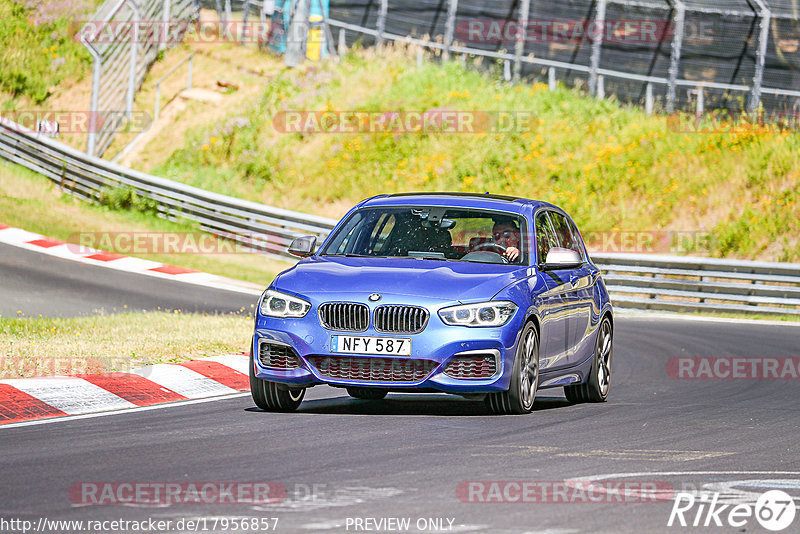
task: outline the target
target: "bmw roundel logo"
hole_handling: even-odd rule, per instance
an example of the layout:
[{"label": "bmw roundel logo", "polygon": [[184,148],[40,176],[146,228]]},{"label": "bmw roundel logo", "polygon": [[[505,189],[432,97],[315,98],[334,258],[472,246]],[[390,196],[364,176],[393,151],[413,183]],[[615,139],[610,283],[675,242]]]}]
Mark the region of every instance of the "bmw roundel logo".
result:
[{"label": "bmw roundel logo", "polygon": [[369,295],[368,299],[372,302],[375,302],[380,300],[381,299],[381,295],[377,293],[372,293],[374,294]]}]

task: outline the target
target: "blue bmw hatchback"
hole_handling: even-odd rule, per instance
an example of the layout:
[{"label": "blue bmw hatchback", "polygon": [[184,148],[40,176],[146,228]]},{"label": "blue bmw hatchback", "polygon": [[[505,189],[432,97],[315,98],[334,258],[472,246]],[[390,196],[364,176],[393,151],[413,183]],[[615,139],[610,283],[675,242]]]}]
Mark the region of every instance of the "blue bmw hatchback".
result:
[{"label": "blue bmw hatchback", "polygon": [[507,196],[445,193],[383,195],[362,201],[341,220],[317,251],[315,237],[300,237],[293,242],[288,251],[305,259],[278,275],[260,298],[252,343],[250,369],[251,393],[256,406],[268,411],[297,410],[308,387],[323,384],[346,389],[351,397],[380,400],[390,392],[442,392],[482,399],[494,414],[518,414],[531,412],[538,389],[562,387],[570,402],[603,402],[608,397],[613,351],[613,311],[599,268],[591,262],[578,229],[565,211],[548,203]]}]

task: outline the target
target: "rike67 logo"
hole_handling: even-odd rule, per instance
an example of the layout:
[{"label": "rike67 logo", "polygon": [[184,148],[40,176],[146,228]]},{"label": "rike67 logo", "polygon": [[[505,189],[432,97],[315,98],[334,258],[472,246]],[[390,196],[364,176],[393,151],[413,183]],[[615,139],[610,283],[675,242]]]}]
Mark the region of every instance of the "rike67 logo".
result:
[{"label": "rike67 logo", "polygon": [[676,493],[667,525],[685,527],[720,527],[727,526],[737,528],[745,527],[753,518],[765,529],[776,532],[786,529],[793,523],[796,513],[795,502],[789,494],[781,490],[769,490],[759,496],[755,503],[724,504],[719,493],[692,493],[682,492]]}]

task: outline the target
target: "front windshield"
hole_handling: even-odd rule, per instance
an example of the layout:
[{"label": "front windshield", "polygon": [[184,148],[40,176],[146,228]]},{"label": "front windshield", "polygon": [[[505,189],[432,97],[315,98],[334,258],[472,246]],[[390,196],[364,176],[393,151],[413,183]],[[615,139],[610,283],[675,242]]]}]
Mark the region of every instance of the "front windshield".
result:
[{"label": "front windshield", "polygon": [[389,207],[367,208],[355,212],[330,239],[319,254],[327,256],[403,257],[425,259],[495,263],[527,264],[527,248],[524,218],[514,213],[474,209],[422,206],[410,207]]}]

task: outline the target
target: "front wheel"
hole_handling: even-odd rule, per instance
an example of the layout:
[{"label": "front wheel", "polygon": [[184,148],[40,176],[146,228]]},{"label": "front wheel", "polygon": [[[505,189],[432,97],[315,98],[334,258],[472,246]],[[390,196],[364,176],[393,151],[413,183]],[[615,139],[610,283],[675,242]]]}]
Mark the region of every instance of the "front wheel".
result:
[{"label": "front wheel", "polygon": [[256,406],[262,410],[269,411],[290,412],[296,410],[302,402],[305,392],[305,388],[297,389],[289,389],[277,383],[257,378],[255,372],[253,351],[251,346],[250,362],[249,365],[249,372],[251,395]]},{"label": "front wheel", "polygon": [[514,362],[510,385],[507,391],[492,393],[488,394],[485,399],[486,405],[493,414],[521,414],[528,413],[532,410],[538,386],[539,376],[539,338],[537,329],[534,323],[530,322],[523,329]]},{"label": "front wheel", "polygon": [[572,386],[565,386],[564,390],[567,400],[572,403],[589,402],[606,402],[609,392],[613,353],[613,331],[609,318],[605,317],[601,322],[598,332],[592,365],[588,380],[584,383]]}]

